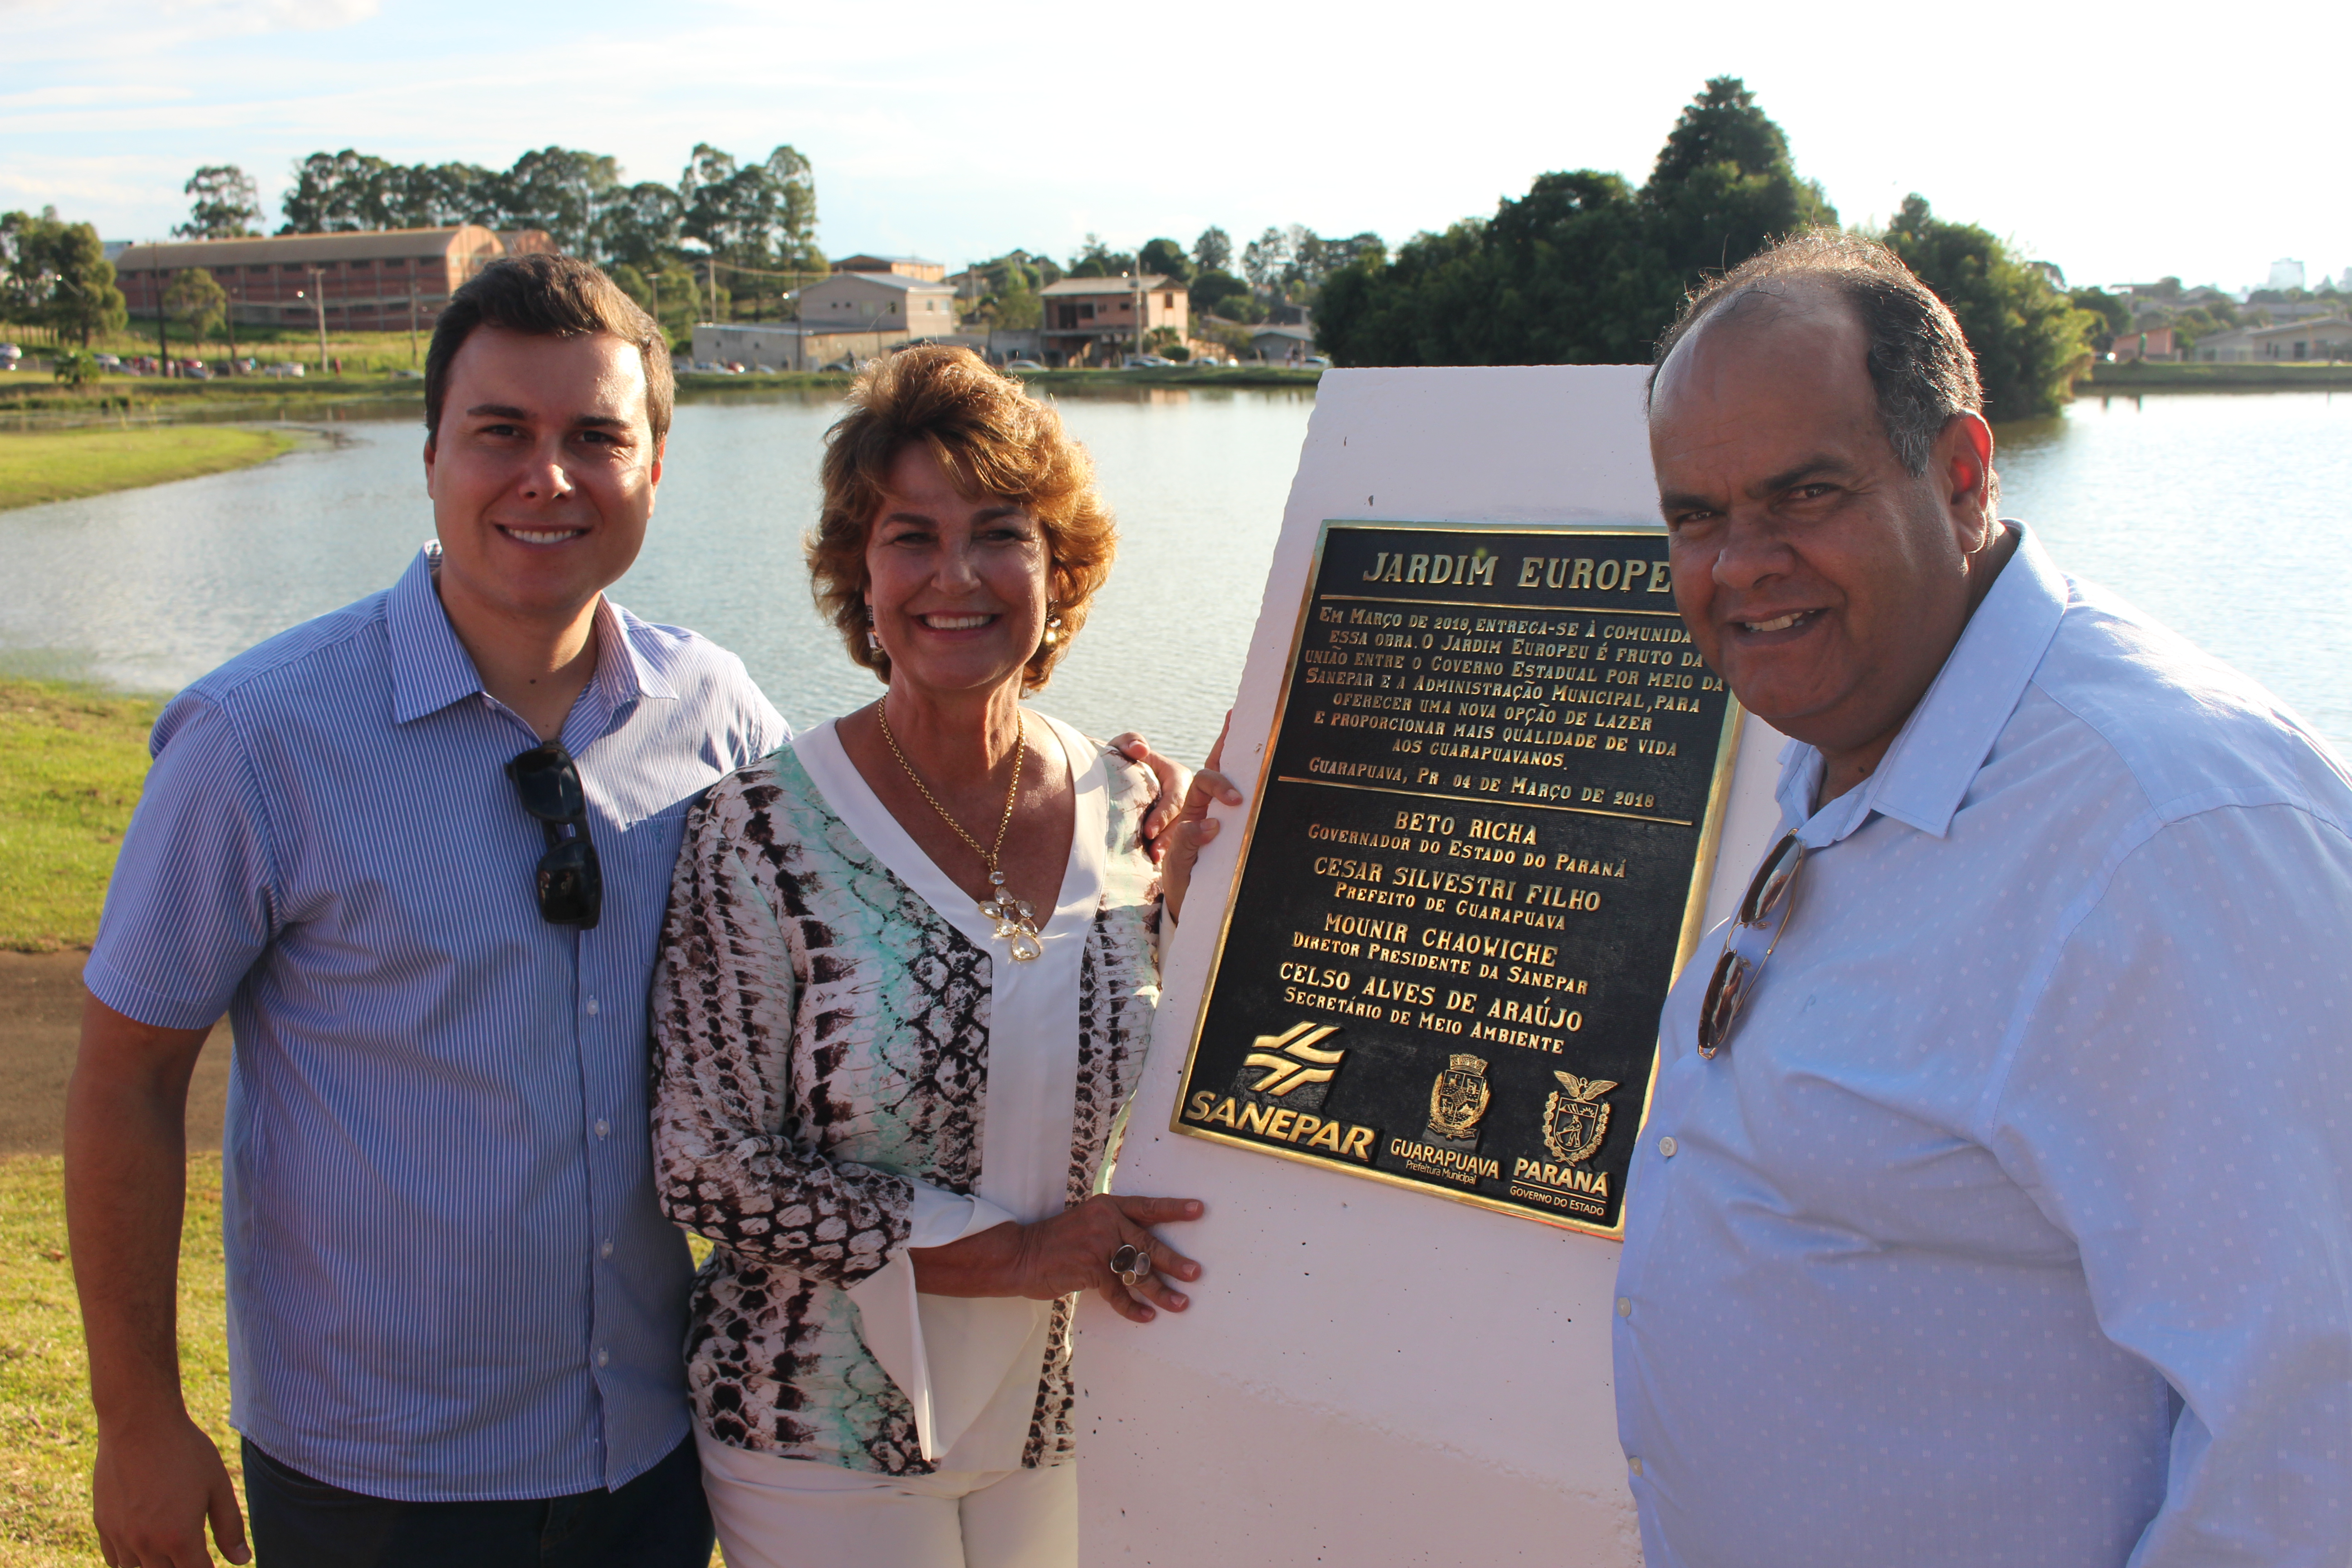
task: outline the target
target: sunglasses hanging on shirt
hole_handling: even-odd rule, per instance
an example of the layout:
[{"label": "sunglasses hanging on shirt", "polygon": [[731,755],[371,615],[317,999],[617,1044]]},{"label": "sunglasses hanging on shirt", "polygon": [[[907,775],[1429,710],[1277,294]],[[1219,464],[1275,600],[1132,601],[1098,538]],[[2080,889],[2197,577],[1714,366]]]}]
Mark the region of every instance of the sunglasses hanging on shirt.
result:
[{"label": "sunglasses hanging on shirt", "polygon": [[535,869],[535,889],[540,914],[551,923],[593,930],[601,912],[602,887],[600,864],[588,834],[583,789],[574,760],[559,742],[550,742],[521,753],[505,764],[505,772],[515,785],[523,808],[541,824],[548,847]]},{"label": "sunglasses hanging on shirt", "polygon": [[[1701,1004],[1697,1032],[1697,1047],[1700,1057],[1711,1059],[1727,1041],[1765,963],[1783,932],[1793,908],[1796,879],[1806,857],[1806,847],[1794,832],[1785,835],[1770,850],[1758,868],[1734,920],[1727,929],[1722,952]],[[1749,932],[1767,933],[1762,952],[1752,960],[1738,949],[1742,939]]]}]

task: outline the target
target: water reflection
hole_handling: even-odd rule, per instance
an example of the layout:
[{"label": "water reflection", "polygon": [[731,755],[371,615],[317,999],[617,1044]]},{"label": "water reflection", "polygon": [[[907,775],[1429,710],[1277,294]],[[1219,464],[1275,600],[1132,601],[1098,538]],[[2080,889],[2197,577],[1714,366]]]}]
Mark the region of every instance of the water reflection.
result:
[{"label": "water reflection", "polygon": [[[2059,419],[2000,428],[2003,510],[2034,524],[2063,568],[2115,590],[2269,686],[2341,745],[2352,741],[2352,700],[2336,676],[2352,663],[2352,545],[2341,497],[2352,491],[2352,396],[2244,394],[2081,401]],[[385,584],[432,529],[421,482],[421,432],[411,411],[394,421],[341,424],[345,449],[298,452],[263,468],[0,515],[0,544],[12,568],[0,601],[0,668],[168,690],[268,635]],[[1098,608],[1041,705],[1099,734],[1136,726],[1182,755],[1204,752],[1237,680],[1291,475],[1314,402],[1309,390],[1129,386],[1053,393],[1072,429],[1090,446],[1122,527],[1121,556]],[[839,409],[835,392],[746,386],[679,407],[665,485],[646,552],[615,596],[649,618],[692,626],[735,650],[790,717],[805,722],[872,699],[873,678],[850,664],[810,602],[799,539],[814,514],[820,439]]]}]

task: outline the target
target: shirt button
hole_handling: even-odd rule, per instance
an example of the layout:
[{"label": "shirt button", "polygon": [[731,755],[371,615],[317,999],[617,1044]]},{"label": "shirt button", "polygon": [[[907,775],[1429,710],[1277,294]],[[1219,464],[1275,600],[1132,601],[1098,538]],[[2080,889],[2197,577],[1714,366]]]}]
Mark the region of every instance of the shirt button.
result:
[{"label": "shirt button", "polygon": [[607,1366],[609,1360],[609,1353],[607,1350],[600,1348],[597,1352],[597,1364],[601,1367]]},{"label": "shirt button", "polygon": [[1674,1136],[1669,1135],[1660,1138],[1658,1145],[1659,1152],[1663,1157],[1671,1158],[1676,1153],[1678,1145]]},{"label": "shirt button", "polygon": [[1622,1318],[1630,1318],[1633,1308],[1633,1304],[1629,1297],[1620,1296],[1616,1301],[1616,1312]]},{"label": "shirt button", "polygon": [[1643,1460],[1638,1457],[1629,1457],[1629,1468],[1632,1475],[1638,1478],[1643,1474]]},{"label": "shirt button", "polygon": [[585,999],[584,1010],[589,1016],[595,1016],[599,1012],[599,1003],[596,997],[592,995]]},{"label": "shirt button", "polygon": [[607,1121],[603,1119],[598,1119],[593,1125],[593,1129],[597,1137],[601,1139],[605,1138],[609,1132],[609,1127]]},{"label": "shirt button", "polygon": [[614,1243],[608,1238],[603,1242],[601,1248],[601,1256],[607,1258],[612,1256],[614,1249]]}]

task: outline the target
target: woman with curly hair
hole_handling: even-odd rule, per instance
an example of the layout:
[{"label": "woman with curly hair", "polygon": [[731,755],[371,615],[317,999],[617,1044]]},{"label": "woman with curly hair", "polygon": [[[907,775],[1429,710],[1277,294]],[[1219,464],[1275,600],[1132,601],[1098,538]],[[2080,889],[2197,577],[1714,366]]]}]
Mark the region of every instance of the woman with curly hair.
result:
[{"label": "woman with curly hair", "polygon": [[1197,1202],[1112,1195],[1100,1190],[1152,1025],[1162,919],[1178,917],[1211,797],[1240,798],[1213,773],[1195,780],[1159,868],[1139,843],[1153,782],[1119,753],[1023,706],[1068,650],[1111,566],[1115,531],[1087,455],[1054,413],[965,350],[923,346],[869,366],[827,440],[821,518],[806,546],[817,601],[886,693],[713,786],[688,822],[654,985],[658,1180],[671,1217],[718,1244],[696,1283],[687,1354],[708,1492],[731,1567],[1045,1568],[1076,1562],[1070,1327],[1077,1291],[1092,1288],[1130,1321],[1186,1308],[1176,1284],[1200,1273],[1150,1227],[1199,1216]]}]

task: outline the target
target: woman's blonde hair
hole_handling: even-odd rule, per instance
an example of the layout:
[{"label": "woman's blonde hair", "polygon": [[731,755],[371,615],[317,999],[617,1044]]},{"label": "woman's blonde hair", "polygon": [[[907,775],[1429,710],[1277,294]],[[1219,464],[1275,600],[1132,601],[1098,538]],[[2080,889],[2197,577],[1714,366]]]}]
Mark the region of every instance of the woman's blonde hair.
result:
[{"label": "woman's blonde hair", "polygon": [[1040,689],[1084,623],[1091,598],[1108,577],[1116,547],[1115,521],[1095,486],[1092,460],[1050,406],[1033,400],[1017,380],[993,370],[968,349],[924,344],[872,362],[859,374],[846,399],[851,412],[829,430],[821,469],[823,501],[818,523],[803,541],[816,605],[837,626],[852,659],[888,680],[888,654],[867,644],[866,548],[894,462],[910,443],[923,443],[967,496],[984,495],[1017,501],[1040,525],[1047,546],[1049,611],[1061,624],[1027,662],[1024,690]]}]

